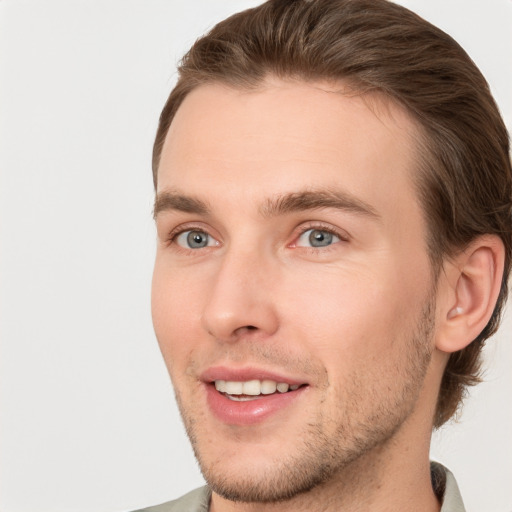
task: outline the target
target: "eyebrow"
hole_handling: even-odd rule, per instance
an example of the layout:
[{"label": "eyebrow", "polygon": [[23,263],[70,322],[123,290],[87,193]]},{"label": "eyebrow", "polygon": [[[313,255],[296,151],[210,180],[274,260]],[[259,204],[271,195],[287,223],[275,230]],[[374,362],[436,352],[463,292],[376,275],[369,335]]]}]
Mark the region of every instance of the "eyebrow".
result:
[{"label": "eyebrow", "polygon": [[271,217],[294,212],[327,208],[331,208],[377,219],[381,218],[376,210],[370,205],[360,199],[345,191],[329,189],[323,189],[319,190],[307,190],[281,195],[267,199],[260,209],[260,213],[265,217]]},{"label": "eyebrow", "polygon": [[[372,206],[349,193],[344,191],[329,189],[307,190],[279,195],[266,199],[259,209],[260,214],[267,218],[296,212],[327,208],[331,208],[373,218],[379,219],[380,215]],[[201,215],[209,215],[211,211],[209,204],[198,198],[172,191],[164,191],[156,195],[152,217],[156,218],[159,213],[172,210]]]},{"label": "eyebrow", "polygon": [[197,198],[170,191],[164,191],[156,195],[153,210],[153,217],[156,218],[159,213],[172,210],[201,215],[207,215],[210,213],[210,209],[207,203]]}]

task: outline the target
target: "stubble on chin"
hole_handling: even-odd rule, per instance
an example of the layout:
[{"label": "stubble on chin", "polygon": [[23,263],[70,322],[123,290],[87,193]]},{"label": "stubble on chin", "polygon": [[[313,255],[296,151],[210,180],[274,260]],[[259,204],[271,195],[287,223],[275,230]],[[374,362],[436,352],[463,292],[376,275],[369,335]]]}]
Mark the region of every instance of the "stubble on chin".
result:
[{"label": "stubble on chin", "polygon": [[[372,390],[368,390],[366,377],[353,375],[350,395],[345,391],[340,394],[344,399],[340,406],[344,412],[327,418],[325,411],[305,420],[305,425],[301,430],[289,433],[294,439],[293,448],[286,454],[279,454],[265,462],[265,467],[252,467],[249,461],[234,466],[248,468],[243,471],[233,472],[231,462],[221,455],[216,459],[204,455],[204,446],[216,442],[216,432],[204,432],[201,411],[190,412],[177,392],[176,397],[186,430],[205,480],[214,492],[227,500],[249,503],[277,503],[287,501],[321,487],[336,479],[340,480],[353,478],[354,469],[361,473],[361,465],[369,453],[378,454],[405,422],[413,410],[424,380],[432,354],[431,341],[434,329],[434,319],[435,303],[431,300],[425,306],[413,332],[405,342],[406,352],[402,366],[394,369],[401,374],[401,389],[393,396],[387,396],[384,401],[372,396]],[[368,409],[369,397],[375,401]]]}]

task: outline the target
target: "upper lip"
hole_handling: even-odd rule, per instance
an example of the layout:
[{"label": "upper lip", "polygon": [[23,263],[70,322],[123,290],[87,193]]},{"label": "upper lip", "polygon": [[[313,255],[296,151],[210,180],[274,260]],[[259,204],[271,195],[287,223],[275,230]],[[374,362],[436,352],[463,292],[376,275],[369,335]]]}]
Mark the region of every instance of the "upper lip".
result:
[{"label": "upper lip", "polygon": [[217,380],[244,382],[252,380],[270,380],[279,383],[287,383],[291,385],[298,385],[307,384],[306,380],[299,377],[293,377],[270,370],[254,367],[243,367],[213,366],[204,371],[200,376],[201,380],[207,383],[213,382]]}]

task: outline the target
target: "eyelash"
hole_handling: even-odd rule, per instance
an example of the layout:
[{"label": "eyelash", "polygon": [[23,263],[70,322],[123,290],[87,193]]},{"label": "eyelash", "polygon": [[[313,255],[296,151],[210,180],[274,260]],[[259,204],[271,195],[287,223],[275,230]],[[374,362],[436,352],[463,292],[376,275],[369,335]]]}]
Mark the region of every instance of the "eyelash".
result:
[{"label": "eyelash", "polygon": [[179,250],[187,252],[193,251],[197,251],[197,249],[187,249],[178,245],[177,240],[180,235],[186,232],[191,231],[196,231],[200,232],[205,233],[209,236],[212,236],[209,231],[205,227],[195,224],[185,224],[177,227],[170,231],[167,237],[167,245],[171,246],[172,244],[176,250]]},{"label": "eyelash", "polygon": [[[296,249],[300,249],[316,253],[320,251],[325,252],[333,248],[331,247],[337,243],[322,247],[313,247],[299,246],[295,245],[301,236],[308,231],[315,230],[328,233],[339,238],[341,242],[349,242],[349,237],[346,232],[342,232],[333,228],[332,226],[324,224],[320,222],[309,222],[311,223],[302,224],[297,233],[293,235],[293,242],[286,246]],[[189,231],[196,231],[205,233],[216,240],[207,229],[202,226],[194,224],[189,225],[181,225],[170,232],[167,238],[167,245],[174,245],[176,250],[188,252],[195,252],[199,249],[187,249],[177,244],[176,239],[182,234]],[[206,247],[203,249],[208,249],[211,247]]]},{"label": "eyelash", "polygon": [[347,233],[343,231],[335,229],[330,225],[326,225],[321,222],[310,222],[300,226],[300,230],[297,235],[294,236],[291,246],[296,249],[302,249],[313,253],[324,252],[334,249],[334,247],[338,242],[322,247],[316,247],[294,246],[302,235],[311,230],[315,230],[328,233],[337,237],[342,242],[348,242],[349,238]]}]

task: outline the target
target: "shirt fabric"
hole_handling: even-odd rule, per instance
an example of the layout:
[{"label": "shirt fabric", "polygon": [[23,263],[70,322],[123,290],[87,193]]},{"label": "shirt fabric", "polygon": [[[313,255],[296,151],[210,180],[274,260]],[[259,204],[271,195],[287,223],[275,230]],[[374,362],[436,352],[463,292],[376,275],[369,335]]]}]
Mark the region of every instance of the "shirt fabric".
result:
[{"label": "shirt fabric", "polygon": [[[435,462],[431,462],[431,475],[433,487],[436,494],[442,502],[441,512],[465,512],[465,508],[457,483],[452,473],[446,468],[440,464]],[[142,509],[135,512],[208,512],[211,495],[211,491],[206,485],[193,491],[176,500],[151,507]]]}]

